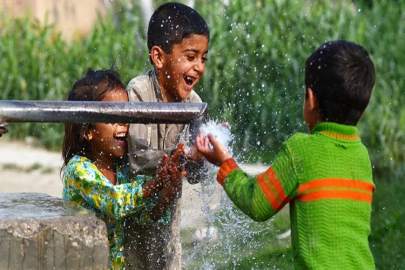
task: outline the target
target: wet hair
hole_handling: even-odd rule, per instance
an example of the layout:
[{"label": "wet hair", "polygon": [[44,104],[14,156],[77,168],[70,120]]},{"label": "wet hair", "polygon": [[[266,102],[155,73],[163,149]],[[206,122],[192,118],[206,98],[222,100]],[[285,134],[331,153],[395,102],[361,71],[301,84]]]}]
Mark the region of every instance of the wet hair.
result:
[{"label": "wet hair", "polygon": [[[210,35],[208,27],[202,16],[195,10],[181,3],[172,3],[174,2],[164,4],[157,8],[151,17],[148,27],[147,40],[147,45],[150,53],[153,46],[158,46],[167,54],[171,54],[173,45],[181,43],[182,40],[194,34],[197,35],[205,35],[209,41],[210,39]],[[149,61],[153,64],[151,57]]]},{"label": "wet hair", "polygon": [[324,43],[311,54],[306,61],[305,68],[305,77],[306,99],[308,96],[307,88],[311,88],[314,94],[318,99],[319,107],[322,119],[325,121],[349,125],[356,125],[368,105],[375,81],[375,70],[374,65],[367,51],[361,46],[355,43],[344,40],[337,40]]},{"label": "wet hair", "polygon": [[[67,101],[102,101],[107,93],[119,89],[123,89],[125,92],[125,87],[118,72],[112,69],[104,70],[95,70],[89,68],[84,76],[75,82],[72,88],[67,95]],[[75,155],[87,156],[88,151],[85,136],[88,132],[91,125],[90,123],[65,123],[65,132],[62,149],[63,165],[61,171],[62,171],[72,157]]]}]

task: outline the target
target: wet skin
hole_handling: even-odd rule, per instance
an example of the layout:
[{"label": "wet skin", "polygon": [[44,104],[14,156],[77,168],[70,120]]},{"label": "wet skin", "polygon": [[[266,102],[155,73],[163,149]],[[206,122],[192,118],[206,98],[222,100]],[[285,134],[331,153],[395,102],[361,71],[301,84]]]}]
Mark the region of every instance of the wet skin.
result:
[{"label": "wet skin", "polygon": [[[108,170],[115,170],[114,165],[115,159],[120,158],[127,152],[127,135],[129,124],[117,123],[112,124],[102,123],[97,123],[90,126],[86,139],[88,144],[88,149],[90,150],[89,157],[93,162],[105,175],[114,185],[115,183],[115,175],[109,175]],[[108,92],[102,100],[108,102],[128,102],[128,96],[126,90],[119,88],[109,92]]]},{"label": "wet skin", "polygon": [[162,90],[162,94],[165,102],[174,102],[186,99],[189,97],[194,86],[199,82],[205,71],[205,62],[207,61],[208,47],[208,40],[206,36],[200,35],[191,35],[178,44],[174,44],[172,48],[172,52],[169,54],[162,52],[161,65],[156,65],[158,69],[158,78],[159,84]]}]

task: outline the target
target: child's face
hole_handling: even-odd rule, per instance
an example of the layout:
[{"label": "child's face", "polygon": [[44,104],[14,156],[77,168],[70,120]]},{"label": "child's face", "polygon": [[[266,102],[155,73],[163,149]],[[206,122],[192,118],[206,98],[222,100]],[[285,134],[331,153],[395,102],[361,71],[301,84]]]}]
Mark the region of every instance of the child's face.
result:
[{"label": "child's face", "polygon": [[[95,156],[104,156],[107,158],[117,158],[121,157],[126,153],[127,149],[127,135],[129,124],[113,123],[115,124],[97,123],[90,127],[87,139],[88,140],[89,148]],[[128,98],[127,93],[124,89],[118,88],[111,91],[106,94],[102,101],[115,102],[128,102]]]},{"label": "child's face", "polygon": [[173,102],[186,99],[189,97],[193,88],[198,82],[205,72],[205,63],[207,59],[208,49],[208,40],[206,36],[202,35],[192,35],[184,39],[183,39],[181,43],[173,45],[171,54],[163,54],[163,66],[158,76],[159,84],[162,89],[162,93],[166,102]]}]

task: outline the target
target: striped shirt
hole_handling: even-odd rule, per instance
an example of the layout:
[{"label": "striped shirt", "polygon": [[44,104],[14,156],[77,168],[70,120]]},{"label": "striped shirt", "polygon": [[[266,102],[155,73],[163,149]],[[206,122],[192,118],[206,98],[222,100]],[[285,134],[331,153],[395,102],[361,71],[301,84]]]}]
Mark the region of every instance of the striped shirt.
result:
[{"label": "striped shirt", "polygon": [[250,177],[240,169],[235,160],[229,159],[222,164],[217,176],[217,181],[221,184],[232,201],[246,214],[256,221],[263,221],[268,219],[280,210],[285,204],[290,203],[290,214],[292,243],[295,269],[375,269],[374,262],[369,246],[368,239],[370,231],[370,222],[372,197],[375,186],[372,180],[372,171],[368,151],[359,138],[356,127],[331,123],[321,123],[314,127],[312,135],[297,133],[287,140],[271,166],[264,172],[254,177]]}]

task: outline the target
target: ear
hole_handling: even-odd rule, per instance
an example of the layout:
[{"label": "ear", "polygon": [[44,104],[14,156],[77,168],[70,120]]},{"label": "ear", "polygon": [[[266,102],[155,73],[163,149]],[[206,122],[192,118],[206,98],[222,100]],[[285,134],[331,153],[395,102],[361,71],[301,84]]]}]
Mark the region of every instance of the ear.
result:
[{"label": "ear", "polygon": [[307,99],[308,105],[311,111],[319,110],[318,109],[318,99],[314,94],[312,89],[310,88],[308,88],[307,91]]},{"label": "ear", "polygon": [[161,69],[163,67],[164,61],[164,57],[165,53],[160,47],[155,45],[151,49],[150,56],[154,65],[157,69]]},{"label": "ear", "polygon": [[90,128],[87,134],[84,134],[84,139],[88,141],[92,140],[93,136],[93,129]]}]

